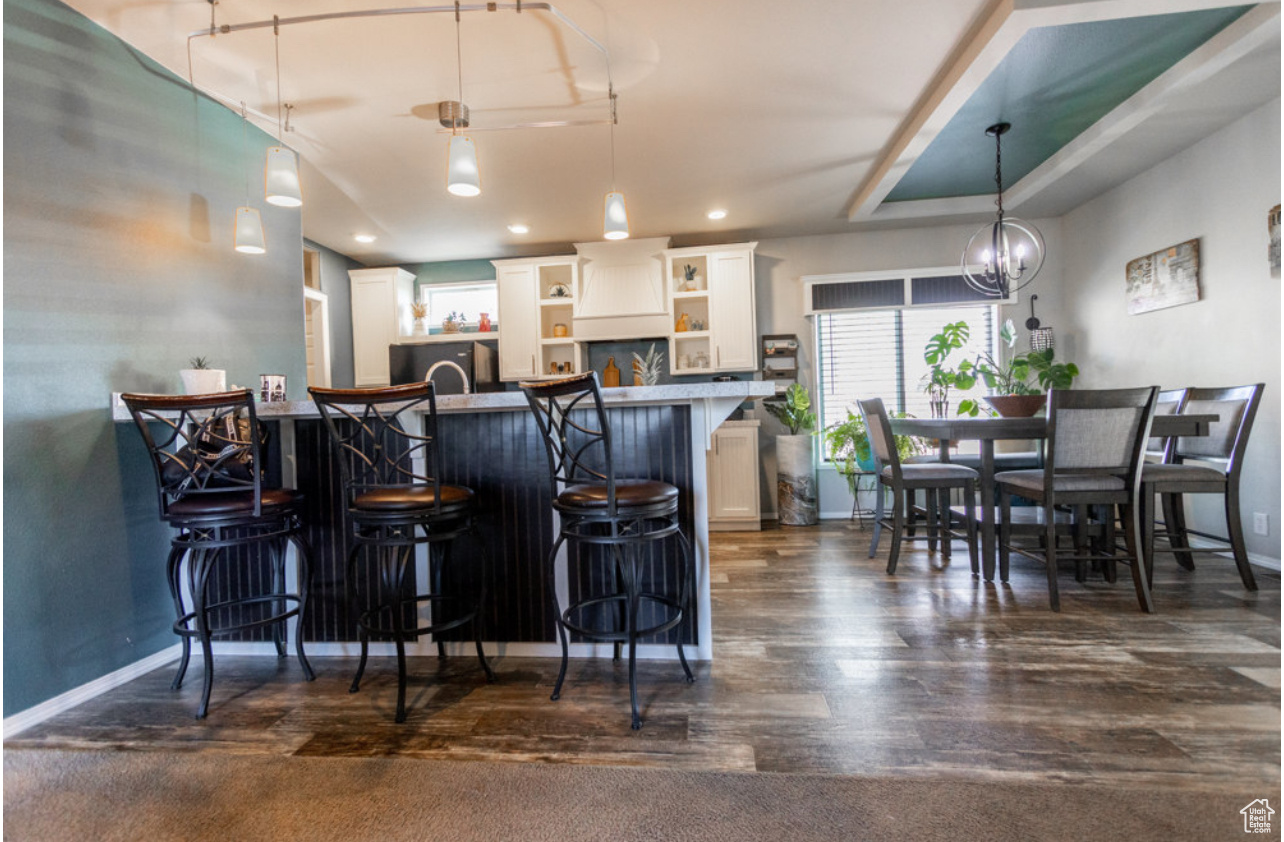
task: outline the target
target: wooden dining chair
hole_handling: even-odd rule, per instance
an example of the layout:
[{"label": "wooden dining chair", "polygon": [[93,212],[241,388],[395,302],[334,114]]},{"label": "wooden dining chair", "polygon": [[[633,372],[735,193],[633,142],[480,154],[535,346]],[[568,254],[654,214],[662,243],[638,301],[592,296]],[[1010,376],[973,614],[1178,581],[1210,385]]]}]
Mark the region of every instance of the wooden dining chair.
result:
[{"label": "wooden dining chair", "polygon": [[[972,468],[943,462],[902,463],[897,452],[889,418],[882,400],[877,398],[858,402],[875,458],[878,479],[876,511],[869,557],[875,557],[883,526],[892,530],[887,573],[895,574],[902,540],[924,540],[931,541],[930,550],[939,540],[943,557],[949,558],[952,538],[961,537],[966,540],[973,574],[980,573],[974,505],[978,475]],[[927,499],[925,535],[907,534],[911,527],[906,515],[913,505],[913,495],[918,490],[925,490]],[[954,489],[963,490],[966,531],[962,533],[951,530],[949,492]],[[890,519],[884,515],[883,488],[892,491],[893,509]]]},{"label": "wooden dining chair", "polygon": [[[1240,511],[1239,484],[1245,450],[1265,385],[1259,384],[1225,388],[1193,388],[1186,390],[1181,412],[1188,414],[1212,414],[1218,416],[1206,436],[1176,437],[1169,445],[1169,458],[1158,464],[1146,464],[1142,469],[1144,546],[1148,577],[1153,575],[1153,555],[1156,550],[1155,541],[1154,498],[1157,493],[1161,499],[1168,549],[1183,568],[1194,570],[1192,553],[1232,553],[1245,588],[1251,591],[1258,589],[1248,559]],[[1186,526],[1183,494],[1222,494],[1228,536],[1199,531]],[[1192,547],[1188,539],[1192,535],[1219,542],[1216,546]]]},{"label": "wooden dining chair", "polygon": [[[1158,387],[1104,390],[1052,390],[1048,391],[1045,464],[1042,470],[1007,471],[994,475],[1000,502],[999,566],[1001,579],[1007,581],[1011,552],[1045,563],[1050,603],[1054,611],[1060,610],[1057,568],[1058,560],[1097,561],[1108,566],[1120,560],[1129,564],[1140,608],[1151,613],[1153,606],[1141,553],[1142,541],[1136,503],[1139,499],[1142,454],[1149,431]],[[1125,553],[1121,555],[1114,535],[1112,514],[1104,517],[1105,537],[1088,545],[1080,542],[1067,555],[1058,548],[1056,507],[1067,506],[1080,511],[1091,506],[1119,508],[1125,541]],[[1013,545],[1011,498],[1013,494],[1033,500],[1043,508],[1044,540],[1039,551]]]}]

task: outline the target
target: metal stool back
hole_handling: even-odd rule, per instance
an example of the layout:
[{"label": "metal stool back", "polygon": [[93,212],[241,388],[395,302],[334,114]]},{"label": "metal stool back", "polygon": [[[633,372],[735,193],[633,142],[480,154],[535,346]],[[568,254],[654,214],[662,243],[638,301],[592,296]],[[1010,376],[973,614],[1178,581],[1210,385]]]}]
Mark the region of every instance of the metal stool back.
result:
[{"label": "metal stool back", "polygon": [[[587,639],[613,642],[618,660],[621,644],[627,644],[633,729],[641,728],[636,682],[636,647],[639,639],[663,633],[690,620],[690,602],[694,585],[694,560],[686,537],[681,530],[678,515],[679,489],[665,482],[641,479],[622,479],[615,476],[610,427],[595,372],[557,381],[521,384],[547,449],[553,505],[560,516],[560,531],[550,551],[547,567],[548,586],[562,650],[561,666],[551,699],[558,700],[565,677],[569,654],[568,631]],[[605,550],[596,556],[604,565],[605,593],[580,596],[563,611],[556,593],[558,553],[569,539]],[[643,546],[674,536],[684,557],[683,574],[677,595],[645,591]],[[639,628],[639,608],[644,604],[660,613],[660,618],[649,627]],[[695,681],[678,635],[677,652],[688,682]]]},{"label": "metal stool back", "polygon": [[[474,495],[470,488],[441,482],[439,469],[441,464],[434,385],[428,381],[401,386],[371,389],[308,389],[324,421],[336,455],[353,529],[347,567],[348,594],[357,614],[362,656],[349,692],[357,692],[367,663],[370,633],[389,635],[394,641],[398,662],[397,722],[405,722],[406,640],[426,633],[435,636],[439,657],[445,657],[445,646],[439,634],[472,623],[476,653],[489,682],[495,677],[484,656],[480,612],[486,596],[485,578],[480,576],[475,599],[445,592],[442,585],[444,570],[456,566],[451,547],[455,538],[474,531]],[[373,605],[357,602],[356,567],[362,548],[370,546],[378,558],[379,584]],[[405,596],[407,571],[413,568],[416,545],[429,544],[428,573],[430,590]],[[423,626],[416,617],[408,622],[405,612],[425,601],[433,607],[433,617]],[[486,570],[484,557],[479,569]]]},{"label": "metal stool back", "polygon": [[[298,494],[288,489],[264,488],[262,452],[264,437],[256,415],[252,393],[248,390],[189,396],[122,394],[147,448],[155,474],[160,518],[179,532],[172,539],[166,574],[177,616],[173,629],[182,640],[182,657],[172,687],[179,690],[189,663],[192,637],[202,646],[204,679],[197,717],[207,716],[213,678],[212,638],[270,624],[278,656],[285,657],[285,622],[304,613],[310,579],[309,550],[301,535],[297,511]],[[228,557],[239,563],[242,556],[230,557],[224,551],[263,544],[269,555],[273,586],[270,594],[234,596],[217,603],[208,603],[208,587],[217,562]],[[293,543],[297,550],[298,592],[285,592],[285,542]],[[246,620],[230,609],[263,604],[271,605],[270,614]],[[296,654],[308,681],[315,677],[304,653],[302,634],[296,629]],[[193,604],[188,612],[182,591],[185,558],[188,588]],[[228,616],[229,622],[215,626],[214,619]]]}]

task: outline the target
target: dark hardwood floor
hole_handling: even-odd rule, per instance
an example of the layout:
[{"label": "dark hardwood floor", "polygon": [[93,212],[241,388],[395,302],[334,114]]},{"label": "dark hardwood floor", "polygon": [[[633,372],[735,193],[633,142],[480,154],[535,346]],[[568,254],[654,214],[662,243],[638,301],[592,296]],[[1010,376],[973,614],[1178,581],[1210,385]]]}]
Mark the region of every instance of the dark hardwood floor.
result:
[{"label": "dark hardwood floor", "polygon": [[971,576],[961,544],[950,565],[920,548],[903,553],[896,577],[885,575],[885,556],[866,558],[869,533],[841,521],[814,527],[717,534],[712,539],[714,662],[697,665],[698,683],[686,685],[676,662],[644,662],[638,667],[645,727],[630,731],[626,665],[600,661],[574,661],[560,702],[547,699],[558,665],[554,659],[495,658],[499,682],[487,685],[473,657],[414,659],[405,725],[394,724],[395,661],[374,658],[360,694],[347,693],[355,659],[313,658],[317,681],[304,683],[297,662],[266,657],[218,657],[210,717],[194,720],[199,680],[172,693],[170,667],[156,671],[17,735],[5,745],[322,755],[380,755],[834,774],[1035,779],[1224,789],[1248,794],[1275,791],[1280,783],[1280,576],[1258,569],[1259,592],[1245,592],[1230,560],[1207,558],[1190,574],[1161,556],[1155,582],[1156,615],[1140,614],[1125,570],[1113,586],[1096,578],[1083,585],[1062,573],[1062,613],[1048,610],[1045,575],[1037,565],[1014,558],[1011,586],[987,586]]}]

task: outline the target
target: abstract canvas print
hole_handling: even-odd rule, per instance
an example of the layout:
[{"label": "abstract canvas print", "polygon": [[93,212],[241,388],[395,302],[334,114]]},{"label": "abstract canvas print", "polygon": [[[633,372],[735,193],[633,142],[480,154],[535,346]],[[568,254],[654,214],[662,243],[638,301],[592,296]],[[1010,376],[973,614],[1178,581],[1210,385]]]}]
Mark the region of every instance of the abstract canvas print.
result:
[{"label": "abstract canvas print", "polygon": [[1128,314],[1137,314],[1199,301],[1199,239],[1194,239],[1130,261],[1126,267],[1126,289]]}]

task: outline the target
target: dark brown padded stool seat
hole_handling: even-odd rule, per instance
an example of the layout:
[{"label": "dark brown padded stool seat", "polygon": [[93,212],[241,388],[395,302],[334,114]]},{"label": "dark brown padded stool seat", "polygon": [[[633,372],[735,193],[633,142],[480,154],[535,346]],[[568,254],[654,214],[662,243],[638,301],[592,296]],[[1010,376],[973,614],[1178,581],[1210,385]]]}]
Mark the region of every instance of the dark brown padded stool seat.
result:
[{"label": "dark brown padded stool seat", "polygon": [[[270,624],[279,657],[285,657],[285,622],[305,611],[310,580],[310,552],[300,533],[297,505],[301,497],[294,490],[263,488],[262,446],[265,438],[257,419],[252,393],[248,390],[191,396],[122,394],[149,452],[157,480],[161,519],[178,531],[172,541],[167,567],[168,582],[177,615],[173,628],[182,641],[182,657],[172,687],[179,690],[188,667],[192,638],[199,640],[203,654],[204,683],[196,717],[207,716],[213,679],[212,638]],[[207,585],[218,564],[234,564],[256,572],[267,565],[272,585],[268,593],[236,597],[211,604]],[[298,569],[298,593],[285,592],[285,543],[295,544]],[[307,681],[315,677],[304,653],[301,631],[295,633],[296,654]],[[181,584],[185,577],[190,586],[193,610],[186,610]],[[242,607],[264,605],[268,608],[241,612]],[[251,575],[243,578],[258,580],[266,577]]]},{"label": "dark brown padded stool seat", "polygon": [[[619,479],[615,483],[616,504],[621,510],[642,507],[676,505],[679,490],[670,484],[657,481]],[[609,490],[606,485],[592,484],[581,484],[567,487],[557,498],[555,504],[559,509],[594,508],[605,508],[609,506]]]},{"label": "dark brown padded stool seat", "polygon": [[[521,384],[547,448],[553,507],[560,516],[560,531],[549,553],[547,568],[548,587],[562,651],[561,668],[550,699],[558,700],[567,672],[569,653],[568,632],[589,640],[613,642],[617,661],[623,644],[627,643],[632,729],[642,727],[637,695],[636,650],[639,639],[656,636],[678,627],[677,654],[688,683],[695,679],[683,652],[683,633],[695,634],[690,603],[694,587],[694,557],[679,522],[679,490],[671,484],[655,480],[616,478],[611,433],[595,372],[552,382]],[[659,592],[664,578],[647,575],[656,553],[651,545],[674,537],[684,562],[677,593]],[[557,597],[557,570],[559,551],[569,540],[578,544],[580,571],[566,571],[584,586],[584,591],[563,611]],[[639,627],[642,607],[651,621],[651,626]]]},{"label": "dark brown padded stool seat", "polygon": [[[482,649],[481,609],[486,595],[484,548],[477,542],[479,562],[472,567],[452,550],[457,538],[475,535],[475,498],[472,489],[440,482],[441,460],[434,387],[431,381],[387,388],[347,390],[308,388],[324,421],[338,461],[353,530],[347,568],[347,591],[354,607],[361,644],[361,658],[349,692],[357,692],[367,663],[370,633],[392,637],[399,667],[395,721],[406,721],[406,640],[432,634],[440,657],[446,657],[442,634],[471,623],[477,656],[488,681],[495,678]],[[405,579],[419,544],[429,545],[429,581],[422,592],[406,597]],[[364,606],[358,601],[357,564],[364,548],[370,548],[379,571],[378,584]],[[407,610],[425,601],[432,606],[431,622],[421,626],[406,621]],[[474,574],[475,592],[470,595],[461,581]]]}]

